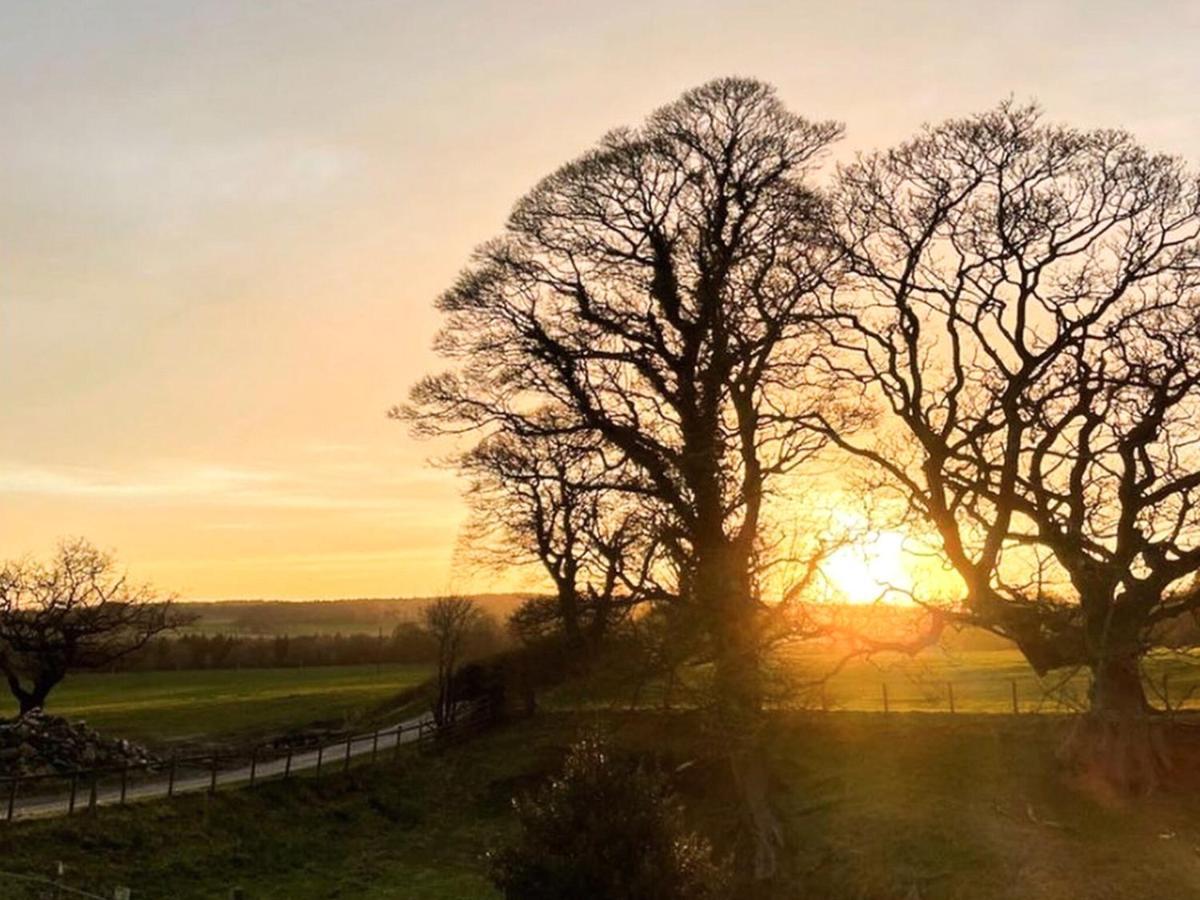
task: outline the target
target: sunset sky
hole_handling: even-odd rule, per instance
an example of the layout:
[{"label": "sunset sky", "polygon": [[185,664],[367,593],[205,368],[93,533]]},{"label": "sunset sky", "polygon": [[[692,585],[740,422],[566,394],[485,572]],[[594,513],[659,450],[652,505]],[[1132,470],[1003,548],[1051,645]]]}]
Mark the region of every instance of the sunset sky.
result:
[{"label": "sunset sky", "polygon": [[1124,126],[1151,147],[1199,159],[1200,3],[1004,3],[360,2],[0,1],[0,557],[47,553],[59,536],[82,535],[117,552],[135,575],[191,598],[415,595],[489,586],[482,576],[452,572],[452,550],[463,511],[454,477],[424,464],[439,448],[415,442],[384,414],[415,378],[438,365],[429,348],[438,321],[431,304],[476,244],[498,232],[512,203],[537,180],[615,126],[636,123],[653,108],[713,76],[740,73],[773,82],[792,110],[848,124],[835,158],[904,138],[923,122],[983,109],[1010,95],[1041,100],[1051,117],[1083,126]]}]

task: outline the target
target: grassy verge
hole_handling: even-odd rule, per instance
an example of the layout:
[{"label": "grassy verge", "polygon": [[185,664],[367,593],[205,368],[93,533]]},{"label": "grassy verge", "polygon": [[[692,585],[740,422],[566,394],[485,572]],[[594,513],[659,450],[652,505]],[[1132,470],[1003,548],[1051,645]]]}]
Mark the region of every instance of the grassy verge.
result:
[{"label": "grassy verge", "polygon": [[[367,665],[297,669],[254,669],[145,672],[110,674],[83,674],[71,676],[49,697],[48,712],[85,721],[102,732],[150,743],[192,740],[245,739],[318,723],[339,726],[429,677],[428,667],[412,665]],[[0,706],[0,716],[15,714],[15,707],[7,696]]]},{"label": "grassy verge", "polygon": [[[1200,798],[1161,796],[1120,807],[1100,803],[1066,786],[1050,764],[1061,721],[1051,718],[844,714],[778,716],[769,751],[781,785],[775,795],[790,839],[782,879],[773,893],[755,890],[756,897],[882,900],[1054,900],[1200,897]],[[116,884],[131,886],[137,899],[222,897],[239,884],[250,898],[491,898],[483,853],[511,832],[510,798],[555,769],[564,749],[583,728],[598,724],[611,732],[619,749],[651,757],[674,773],[694,821],[726,849],[737,830],[736,806],[720,763],[704,761],[720,750],[720,738],[704,737],[694,717],[642,713],[616,715],[547,713],[436,756],[407,755],[404,762],[308,781],[98,814],[92,819],[22,825],[0,835],[0,870],[49,873],[58,859],[65,863],[70,884],[110,896]],[[0,896],[25,899],[18,889],[0,881]]]},{"label": "grassy verge", "polygon": [[[546,770],[526,730],[514,729],[435,757],[408,750],[400,759],[315,780],[308,778],[263,785],[252,791],[225,792],[124,809],[111,809],[66,821],[21,824],[0,834],[0,871],[49,876],[62,861],[67,885],[110,897],[117,886],[131,887],[136,900],[226,897],[238,885],[254,900],[302,900],[308,898],[463,900],[494,897],[485,875],[484,851],[509,829],[509,785],[523,773]],[[0,896],[13,900],[32,900],[42,894],[0,874]]]}]

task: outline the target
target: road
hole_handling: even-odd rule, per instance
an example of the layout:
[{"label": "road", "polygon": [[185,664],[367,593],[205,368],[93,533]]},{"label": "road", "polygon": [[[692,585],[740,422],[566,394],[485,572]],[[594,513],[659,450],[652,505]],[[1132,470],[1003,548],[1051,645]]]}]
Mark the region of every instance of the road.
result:
[{"label": "road", "polygon": [[[214,789],[243,787],[255,782],[281,778],[321,768],[338,770],[356,758],[375,755],[404,744],[415,743],[421,734],[428,734],[433,723],[427,714],[369,733],[351,737],[320,748],[294,752],[289,756],[283,755],[217,771],[214,782],[212,771],[177,772],[173,782],[167,773],[158,773],[150,780],[129,780],[122,799],[121,783],[107,783],[121,777],[117,775],[96,786],[95,806],[109,806],[165,798],[170,795],[202,792]],[[71,790],[64,778],[61,791],[42,792],[29,796],[15,796],[10,817],[14,820],[48,818],[70,815],[71,810]],[[74,811],[77,815],[91,804],[91,784],[81,781],[78,785]],[[0,796],[0,819],[8,811],[8,799]]]}]

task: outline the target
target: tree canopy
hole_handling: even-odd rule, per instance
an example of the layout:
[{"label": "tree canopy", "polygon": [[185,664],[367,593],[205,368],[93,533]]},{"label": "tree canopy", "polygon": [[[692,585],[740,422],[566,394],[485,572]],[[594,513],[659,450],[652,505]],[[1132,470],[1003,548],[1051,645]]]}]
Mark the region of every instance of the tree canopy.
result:
[{"label": "tree canopy", "polygon": [[124,574],[118,572],[113,557],[80,539],[63,542],[48,564],[27,560],[6,563],[0,571],[0,668],[22,712],[43,706],[51,690],[72,670],[103,668],[141,648],[154,636],[182,624],[186,619],[175,611],[171,598],[159,598],[149,586],[132,584]]}]

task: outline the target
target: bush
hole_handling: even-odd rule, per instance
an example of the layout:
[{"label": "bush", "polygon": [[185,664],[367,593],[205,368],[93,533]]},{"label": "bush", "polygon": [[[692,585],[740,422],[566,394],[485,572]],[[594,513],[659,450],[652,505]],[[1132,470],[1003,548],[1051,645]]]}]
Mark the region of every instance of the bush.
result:
[{"label": "bush", "polygon": [[640,765],[612,760],[603,740],[594,736],[581,740],[570,749],[563,774],[530,796],[515,802],[523,833],[515,844],[493,857],[492,879],[508,899],[551,900],[573,897],[601,900],[690,900],[725,896],[726,876],[715,862],[708,842],[685,828],[680,807],[663,776]]}]

